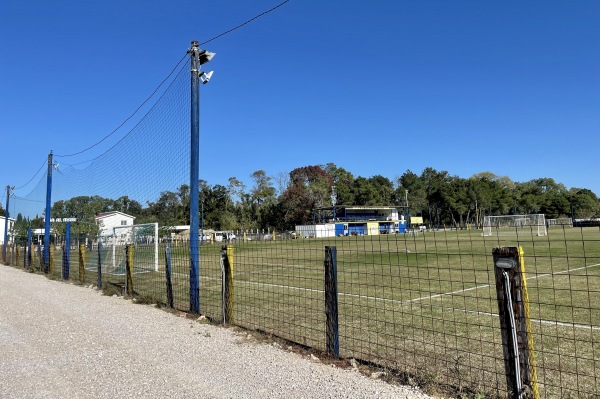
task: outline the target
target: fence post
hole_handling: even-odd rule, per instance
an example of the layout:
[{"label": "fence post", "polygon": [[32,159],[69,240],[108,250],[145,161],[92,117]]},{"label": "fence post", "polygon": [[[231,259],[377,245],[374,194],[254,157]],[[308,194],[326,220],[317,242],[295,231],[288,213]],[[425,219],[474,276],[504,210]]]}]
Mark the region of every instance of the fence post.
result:
[{"label": "fence post", "polygon": [[97,251],[98,251],[97,258],[97,286],[100,291],[102,288],[102,258],[101,260],[102,242],[100,238],[100,237],[98,237],[98,242]]},{"label": "fence post", "polygon": [[326,352],[336,358],[339,358],[339,340],[338,317],[338,301],[337,278],[337,250],[336,246],[325,246],[325,259],[324,263],[325,275],[325,301],[326,323]]},{"label": "fence post", "polygon": [[62,272],[64,280],[69,280],[70,264],[70,250],[71,246],[70,231],[70,222],[66,223],[65,239],[63,255],[63,263]]},{"label": "fence post", "polygon": [[79,248],[79,280],[81,284],[85,284],[85,245],[80,243]]},{"label": "fence post", "polygon": [[223,313],[223,324],[233,324],[234,320],[234,288],[233,283],[234,261],[234,247],[232,246],[223,245],[221,253],[222,271],[222,291]]},{"label": "fence post", "polygon": [[133,244],[127,244],[125,248],[126,252],[126,291],[127,295],[132,296],[134,292],[133,287],[132,271],[134,262],[134,249]]},{"label": "fence post", "polygon": [[174,308],[173,293],[171,275],[172,275],[171,260],[171,244],[172,243],[168,242],[166,248],[165,255],[166,277],[167,304],[170,308]]},{"label": "fence post", "polygon": [[28,270],[29,269],[31,268],[32,260],[31,246],[32,244],[32,231],[31,227],[28,227],[28,235],[27,248],[24,252],[24,256],[27,258],[23,261],[25,262],[24,266],[26,266]]},{"label": "fence post", "polygon": [[15,248],[15,266],[20,266],[19,263],[19,258],[20,254],[19,251],[19,247],[18,244]]},{"label": "fence post", "polygon": [[45,266],[45,262],[42,255],[41,246],[38,240],[37,252],[38,258],[40,262],[40,270],[45,272],[46,271]]},{"label": "fence post", "polygon": [[54,246],[50,244],[49,249],[48,254],[49,252],[49,258],[47,262],[48,266],[48,273],[52,274],[54,269]]},{"label": "fence post", "polygon": [[539,395],[532,334],[529,313],[529,307],[524,268],[523,251],[521,247],[497,247],[492,250],[499,313],[505,366],[508,389],[512,394],[511,398],[518,399],[533,398],[538,399]]}]

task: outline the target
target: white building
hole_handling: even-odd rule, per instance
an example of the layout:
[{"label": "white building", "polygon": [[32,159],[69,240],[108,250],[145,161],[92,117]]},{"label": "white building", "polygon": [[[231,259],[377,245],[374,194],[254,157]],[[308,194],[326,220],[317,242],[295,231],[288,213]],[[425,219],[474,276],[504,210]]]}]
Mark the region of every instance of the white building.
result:
[{"label": "white building", "polygon": [[[0,216],[0,245],[4,244],[5,227],[6,221],[6,217],[4,216]],[[8,220],[8,229],[7,240],[9,244],[12,243],[12,235],[11,233],[13,230],[15,219],[9,217]]]},{"label": "white building", "polygon": [[[99,227],[99,236],[104,240],[112,241],[113,234],[116,233],[116,238],[119,243],[128,243],[132,241],[133,228],[120,228],[127,226],[132,226],[134,223],[135,217],[118,211],[112,211],[101,213],[95,216],[95,220]],[[119,227],[115,232],[114,227]]]}]

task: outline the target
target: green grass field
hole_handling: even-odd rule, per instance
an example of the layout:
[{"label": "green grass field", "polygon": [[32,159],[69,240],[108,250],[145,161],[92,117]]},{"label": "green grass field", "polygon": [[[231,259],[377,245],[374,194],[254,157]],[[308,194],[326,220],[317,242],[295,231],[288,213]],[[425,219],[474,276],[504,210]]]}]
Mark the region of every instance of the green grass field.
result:
[{"label": "green grass field", "polygon": [[[479,230],[429,232],[418,236],[388,235],[259,242],[235,242],[234,247],[234,324],[273,335],[320,350],[325,350],[324,266],[325,246],[337,246],[340,355],[346,358],[354,357],[393,370],[407,382],[417,383],[431,393],[451,391],[457,397],[505,397],[507,392],[491,249],[497,246],[523,246],[540,393],[542,398],[597,398],[600,389],[600,232],[597,228],[552,228],[544,238],[525,233],[518,236],[482,237]],[[153,249],[139,246],[135,250],[133,285],[137,297],[144,302],[166,303],[164,245],[160,250],[159,271],[155,273]],[[216,320],[222,319],[220,244],[201,245],[200,312]],[[175,308],[189,310],[189,254],[187,246],[172,245],[172,277]],[[124,250],[119,249],[112,275],[112,252],[106,249],[102,254],[104,287],[118,291],[124,288]],[[96,284],[97,252],[87,252],[85,284]],[[70,280],[79,281],[78,253],[72,250]],[[60,278],[61,253],[54,253],[53,277]]]}]

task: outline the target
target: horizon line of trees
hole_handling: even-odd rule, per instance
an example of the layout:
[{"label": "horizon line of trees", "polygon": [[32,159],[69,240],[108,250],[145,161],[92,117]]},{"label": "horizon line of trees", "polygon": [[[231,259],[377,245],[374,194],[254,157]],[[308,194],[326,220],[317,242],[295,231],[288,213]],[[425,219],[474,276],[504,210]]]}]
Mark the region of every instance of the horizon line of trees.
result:
[{"label": "horizon line of trees", "polygon": [[[480,172],[466,179],[427,167],[418,175],[409,170],[392,180],[379,174],[368,178],[360,176],[354,177],[352,173],[332,163],[324,165],[303,166],[274,177],[268,176],[264,170],[258,170],[251,174],[253,185],[250,189],[236,177],[231,177],[227,186],[217,184],[210,186],[206,180],[200,180],[201,220],[204,228],[220,230],[257,229],[293,230],[296,225],[313,224],[313,209],[338,205],[391,206],[405,206],[408,199],[410,216],[422,216],[425,223],[431,226],[446,225],[461,227],[471,223],[480,226],[486,215],[509,215],[543,213],[547,219],[565,217],[583,219],[600,217],[600,199],[591,190],[583,188],[568,188],[550,178],[540,178],[521,183],[512,181],[509,177],[496,175],[490,172]],[[113,199],[96,196],[81,196],[54,202],[51,212],[53,218],[77,217],[78,222],[72,224],[79,234],[98,234],[95,215],[103,212],[118,211],[134,216],[136,224],[158,222],[160,226],[189,225],[189,201],[190,187],[183,183],[175,192],[163,191],[155,202],[149,201],[144,205],[126,196]],[[18,214],[15,223],[15,234],[26,235],[27,227],[44,228],[43,216],[30,219]],[[54,228],[62,235],[65,225],[55,224]],[[335,205],[331,194],[335,186]],[[0,206],[0,215],[4,215],[4,209]]]}]

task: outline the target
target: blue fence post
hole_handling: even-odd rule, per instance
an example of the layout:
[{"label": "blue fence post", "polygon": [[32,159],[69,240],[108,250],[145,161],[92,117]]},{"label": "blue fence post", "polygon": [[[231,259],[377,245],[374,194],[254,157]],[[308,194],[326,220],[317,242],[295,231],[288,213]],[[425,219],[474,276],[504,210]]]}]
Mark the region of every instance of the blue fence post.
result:
[{"label": "blue fence post", "polygon": [[102,289],[102,263],[101,259],[102,243],[99,237],[98,240],[98,245],[97,252],[98,250],[97,265],[97,285],[98,289]]},{"label": "blue fence post", "polygon": [[171,245],[168,241],[166,248],[165,256],[166,276],[167,303],[170,308],[174,308],[173,297],[172,282],[171,277],[172,273],[171,262]]},{"label": "blue fence post", "polygon": [[71,246],[70,231],[71,224],[68,221],[66,224],[65,239],[65,243],[63,257],[63,280],[69,280],[70,264],[70,250]]},{"label": "blue fence post", "polygon": [[339,339],[338,316],[338,301],[337,278],[337,248],[334,246],[326,246],[325,249],[325,301],[326,323],[326,352],[336,358],[339,358]]},{"label": "blue fence post", "polygon": [[52,177],[53,159],[53,154],[51,150],[48,159],[47,186],[46,201],[45,220],[44,243],[44,248],[43,269],[45,273],[49,273],[50,255],[50,228],[51,206]]}]

